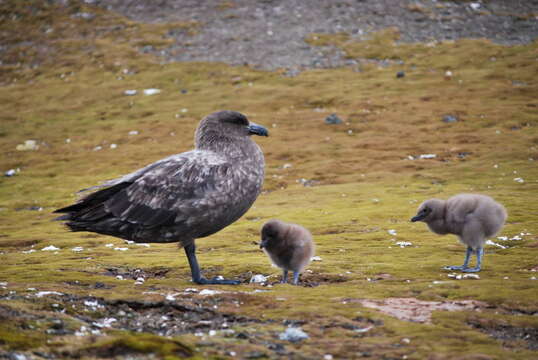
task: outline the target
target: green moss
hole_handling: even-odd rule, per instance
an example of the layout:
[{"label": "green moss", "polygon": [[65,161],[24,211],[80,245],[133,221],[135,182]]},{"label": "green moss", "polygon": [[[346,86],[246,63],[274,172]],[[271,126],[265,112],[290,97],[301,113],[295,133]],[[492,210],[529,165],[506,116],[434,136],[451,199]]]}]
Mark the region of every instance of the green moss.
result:
[{"label": "green moss", "polygon": [[110,339],[106,339],[80,349],[81,354],[92,355],[102,357],[118,356],[128,354],[154,354],[160,358],[169,360],[188,357],[192,357],[194,351],[178,339],[172,339],[154,335],[141,333],[125,334],[123,333]]}]

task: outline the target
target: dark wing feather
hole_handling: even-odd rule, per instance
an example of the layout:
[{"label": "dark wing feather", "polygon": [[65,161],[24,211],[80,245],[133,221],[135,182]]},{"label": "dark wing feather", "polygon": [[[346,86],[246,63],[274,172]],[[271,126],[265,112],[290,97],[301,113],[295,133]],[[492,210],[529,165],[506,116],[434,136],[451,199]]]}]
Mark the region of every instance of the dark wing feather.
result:
[{"label": "dark wing feather", "polygon": [[229,165],[224,159],[217,157],[214,153],[195,150],[169,158],[143,174],[131,184],[108,199],[104,204],[106,211],[114,215],[118,219],[147,228],[151,228],[185,221],[190,217],[202,212],[219,197],[218,188],[222,187],[227,179],[221,175],[226,174]]}]

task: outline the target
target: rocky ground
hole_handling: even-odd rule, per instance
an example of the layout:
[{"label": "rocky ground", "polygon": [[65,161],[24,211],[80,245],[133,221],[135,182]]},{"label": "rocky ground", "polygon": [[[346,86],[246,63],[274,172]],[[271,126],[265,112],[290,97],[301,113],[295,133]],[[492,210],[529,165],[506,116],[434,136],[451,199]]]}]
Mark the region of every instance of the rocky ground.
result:
[{"label": "rocky ground", "polygon": [[346,57],[344,51],[332,46],[321,47],[309,45],[304,39],[312,33],[326,34],[349,33],[353,41],[367,39],[370,33],[390,27],[399,29],[401,42],[423,42],[453,40],[464,38],[486,38],[500,44],[510,45],[532,42],[538,35],[538,0],[459,1],[411,0],[356,0],[336,1],[314,0],[276,0],[254,1],[246,0],[224,1],[170,0],[157,1],[145,0],[124,1],[120,0],[86,1],[120,13],[136,21],[153,23],[193,22],[199,26],[194,35],[185,31],[173,31],[168,34],[174,41],[173,45],[158,51],[150,47],[143,50],[161,56],[164,61],[210,61],[223,62],[234,65],[247,65],[267,70],[282,68],[295,70],[305,68],[326,68],[354,64],[355,59]]}]

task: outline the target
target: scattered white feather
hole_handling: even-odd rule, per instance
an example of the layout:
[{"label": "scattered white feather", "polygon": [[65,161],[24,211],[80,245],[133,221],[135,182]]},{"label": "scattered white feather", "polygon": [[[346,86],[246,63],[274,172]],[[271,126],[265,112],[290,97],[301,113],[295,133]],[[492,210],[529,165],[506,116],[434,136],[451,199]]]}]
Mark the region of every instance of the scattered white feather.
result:
[{"label": "scattered white feather", "polygon": [[507,247],[500,244],[496,243],[491,240],[487,240],[486,243],[488,245],[490,245],[498,247],[502,249],[506,249]]},{"label": "scattered white feather", "polygon": [[158,94],[162,91],[159,89],[154,88],[150,88],[148,89],[144,89],[143,91],[144,95],[150,96],[153,95]]},{"label": "scattered white feather", "polygon": [[41,291],[37,293],[36,292],[35,296],[40,298],[44,296],[53,295],[64,295],[64,294],[59,292],[53,291]]},{"label": "scattered white feather", "polygon": [[435,154],[421,154],[420,157],[422,159],[431,159],[436,158],[437,155]]},{"label": "scattered white feather", "polygon": [[222,293],[221,291],[206,289],[204,289],[198,293],[201,295],[205,295],[205,296],[209,295],[213,295]]},{"label": "scattered white feather", "polygon": [[363,333],[367,332],[373,328],[373,326],[369,326],[364,328],[355,329],[352,331],[359,333]]}]

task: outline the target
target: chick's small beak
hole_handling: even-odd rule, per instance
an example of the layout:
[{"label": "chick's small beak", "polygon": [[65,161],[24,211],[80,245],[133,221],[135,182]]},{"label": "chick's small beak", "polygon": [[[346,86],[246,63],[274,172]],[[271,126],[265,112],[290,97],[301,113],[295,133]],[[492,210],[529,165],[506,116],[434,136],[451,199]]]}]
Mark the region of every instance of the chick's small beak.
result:
[{"label": "chick's small beak", "polygon": [[425,211],[422,211],[420,212],[409,221],[414,222],[416,222],[421,220],[425,218],[427,215]]},{"label": "chick's small beak", "polygon": [[264,248],[266,246],[267,242],[267,240],[263,240],[262,238],[262,241],[260,243],[260,249]]},{"label": "chick's small beak", "polygon": [[264,127],[262,126],[251,122],[249,126],[248,127],[249,134],[251,135],[266,136],[266,137],[269,136],[268,130]]}]

